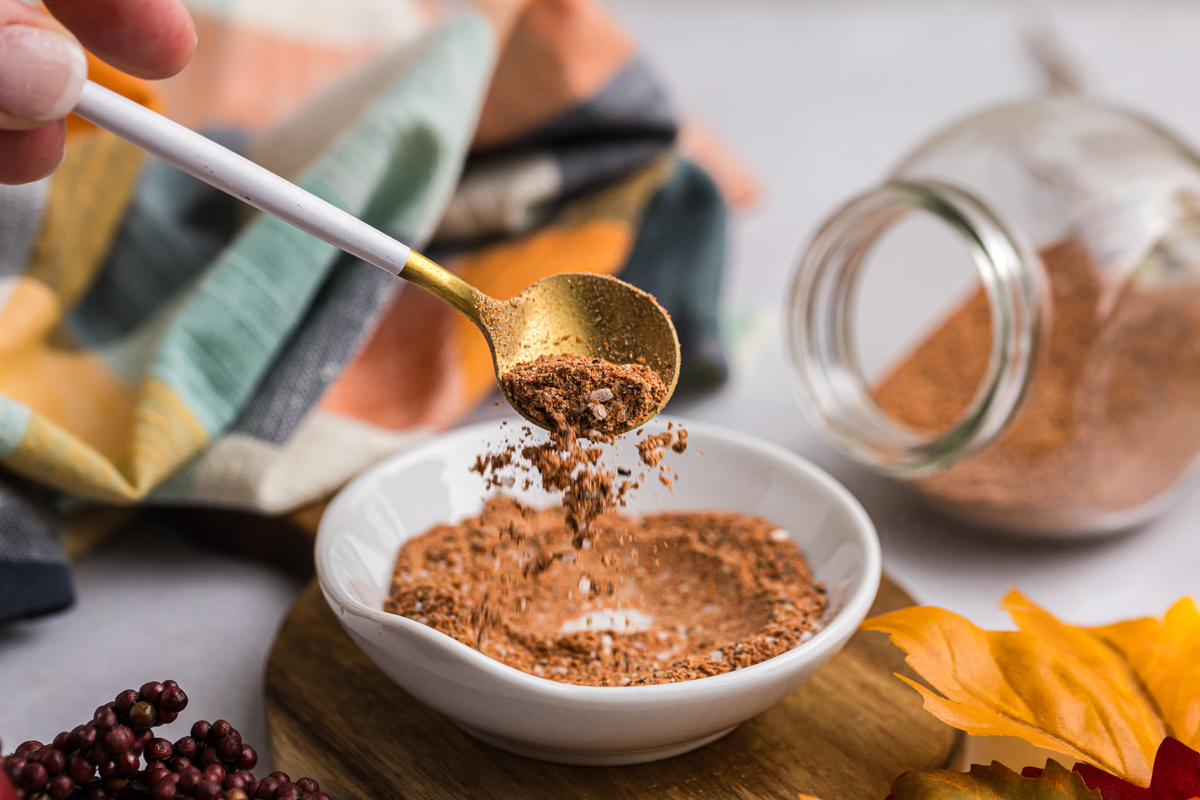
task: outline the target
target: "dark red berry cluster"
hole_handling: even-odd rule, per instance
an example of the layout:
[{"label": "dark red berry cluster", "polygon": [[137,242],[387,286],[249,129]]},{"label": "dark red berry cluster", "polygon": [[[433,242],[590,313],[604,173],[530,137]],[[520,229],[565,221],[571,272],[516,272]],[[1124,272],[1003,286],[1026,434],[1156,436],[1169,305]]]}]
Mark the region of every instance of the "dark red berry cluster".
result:
[{"label": "dark red berry cluster", "polygon": [[[5,772],[15,787],[18,800],[331,800],[311,778],[293,782],[280,771],[258,781],[251,771],[259,760],[254,749],[243,743],[240,734],[228,721],[196,722],[189,734],[173,744],[166,739],[154,737],[152,727],[173,722],[188,703],[187,696],[174,681],[146,683],[140,690],[124,690],[114,701],[98,708],[92,721],[56,736],[50,746],[34,741],[24,742],[4,761]],[[0,779],[0,798],[5,792]]]}]

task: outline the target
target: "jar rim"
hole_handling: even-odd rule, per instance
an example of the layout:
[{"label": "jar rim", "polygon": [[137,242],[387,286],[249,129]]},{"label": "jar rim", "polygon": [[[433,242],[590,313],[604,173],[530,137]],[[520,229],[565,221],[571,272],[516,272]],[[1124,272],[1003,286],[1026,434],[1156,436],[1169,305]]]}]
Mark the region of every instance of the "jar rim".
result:
[{"label": "jar rim", "polygon": [[[814,235],[796,269],[787,303],[788,342],[794,391],[811,424],[855,459],[879,472],[905,478],[925,477],[941,471],[994,441],[1017,413],[1029,387],[1042,313],[1036,258],[1010,234],[1001,221],[978,199],[956,187],[936,181],[891,181],[850,200],[833,214]],[[946,430],[925,435],[899,424],[878,405],[863,373],[854,344],[855,291],[866,257],[882,235],[913,211],[924,211],[946,225],[968,251],[987,295],[992,325],[992,342],[987,369],[969,405]]]}]

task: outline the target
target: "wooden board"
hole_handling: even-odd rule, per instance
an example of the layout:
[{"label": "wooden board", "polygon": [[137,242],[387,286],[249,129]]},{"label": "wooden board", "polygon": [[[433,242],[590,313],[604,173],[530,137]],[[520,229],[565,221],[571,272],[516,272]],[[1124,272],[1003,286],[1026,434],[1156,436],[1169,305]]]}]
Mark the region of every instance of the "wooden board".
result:
[{"label": "wooden board", "polygon": [[[618,767],[574,767],[544,763],[515,756],[470,738],[441,715],[411,698],[374,666],[341,629],[314,582],[291,610],[274,644],[266,672],[267,713],[275,765],[295,778],[305,775],[315,778],[337,800],[518,800],[544,800],[665,798],[719,800],[795,800],[800,792],[828,800],[883,800],[893,780],[904,771],[946,766],[958,741],[958,733],[922,710],[919,696],[891,673],[911,674],[900,653],[882,634],[861,632],[817,675],[782,701],[723,739],[685,755],[650,764]],[[911,599],[885,578],[871,613],[877,614],[913,604]]]}]

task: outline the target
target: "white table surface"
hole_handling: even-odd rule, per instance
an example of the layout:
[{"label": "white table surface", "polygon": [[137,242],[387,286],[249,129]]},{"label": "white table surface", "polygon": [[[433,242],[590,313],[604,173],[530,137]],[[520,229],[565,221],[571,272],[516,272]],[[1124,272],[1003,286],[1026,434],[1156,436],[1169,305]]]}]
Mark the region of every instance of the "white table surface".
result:
[{"label": "white table surface", "polygon": [[[716,128],[756,171],[766,190],[757,208],[736,218],[727,296],[731,310],[778,309],[792,261],[810,230],[833,206],[882,178],[904,153],[937,128],[970,110],[1038,91],[1038,76],[1020,43],[1019,32],[1038,10],[1048,8],[1065,41],[1084,60],[1104,95],[1149,113],[1194,142],[1200,142],[1200,102],[1195,87],[1200,71],[1200,7],[1170,2],[1011,4],[971,2],[784,2],[780,0],[620,0],[615,7],[671,87],[680,107]],[[267,746],[262,713],[262,670],[273,633],[301,585],[269,568],[210,553],[167,531],[142,531],[83,559],[76,569],[78,604],[57,617],[0,629],[0,734],[8,750],[27,737],[48,737],[87,718],[98,703],[149,678],[175,678],[188,690],[193,702],[174,730],[197,718],[229,718],[260,751]],[[1145,529],[1121,538],[1066,545],[984,539],[925,514],[888,482],[862,471],[822,443],[802,418],[786,385],[783,347],[775,336],[722,393],[672,411],[771,438],[812,459],[845,483],[863,502],[881,532],[886,568],[919,600],[953,609],[988,627],[1006,624],[995,604],[1014,585],[1070,622],[1093,623],[1160,613],[1182,595],[1200,596],[1200,492]]]}]

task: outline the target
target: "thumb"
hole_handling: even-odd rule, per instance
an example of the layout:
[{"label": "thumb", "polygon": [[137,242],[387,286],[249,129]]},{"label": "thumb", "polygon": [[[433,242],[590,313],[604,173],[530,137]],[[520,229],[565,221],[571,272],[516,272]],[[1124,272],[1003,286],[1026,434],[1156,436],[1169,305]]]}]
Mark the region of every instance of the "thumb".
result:
[{"label": "thumb", "polygon": [[27,130],[64,117],[75,106],[87,74],[87,61],[83,50],[73,35],[52,18],[27,6],[19,0],[0,0],[0,130]]}]

